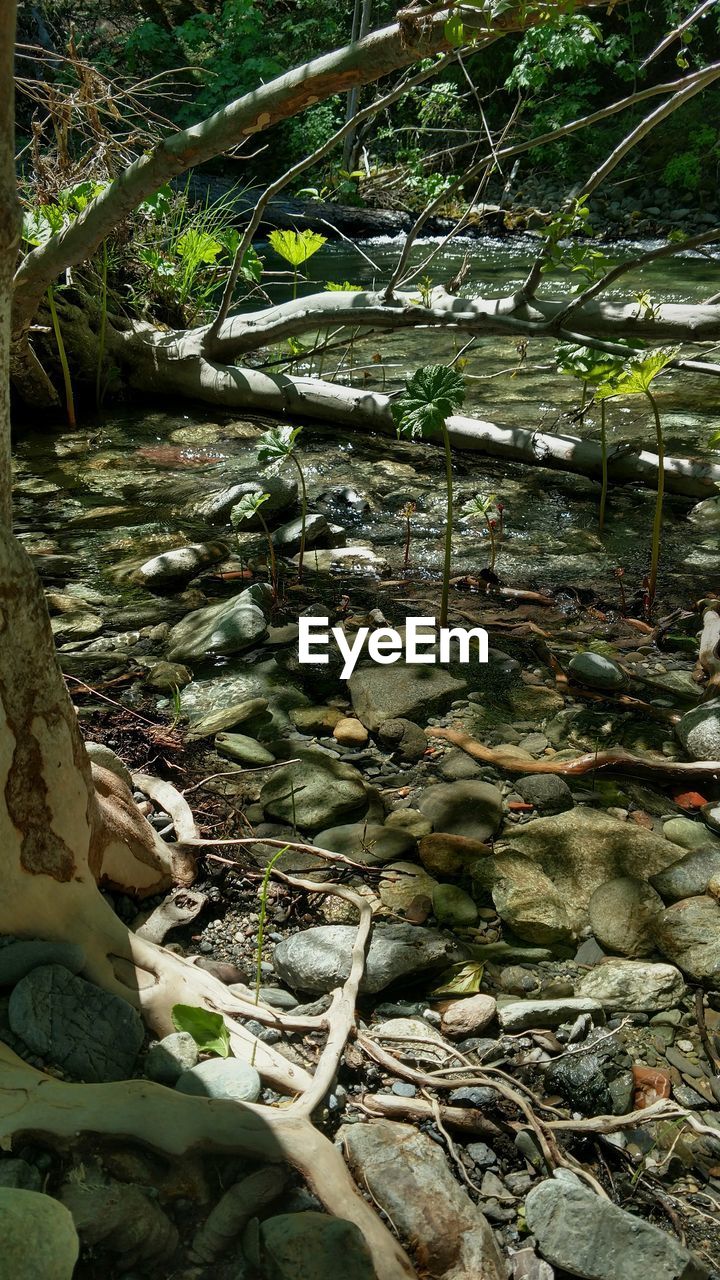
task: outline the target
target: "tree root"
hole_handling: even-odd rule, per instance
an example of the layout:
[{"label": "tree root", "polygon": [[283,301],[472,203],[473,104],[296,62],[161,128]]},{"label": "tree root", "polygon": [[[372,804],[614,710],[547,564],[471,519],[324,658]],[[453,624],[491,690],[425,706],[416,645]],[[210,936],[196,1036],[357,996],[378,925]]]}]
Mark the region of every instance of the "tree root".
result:
[{"label": "tree root", "polygon": [[442,739],[463,750],[474,759],[490,764],[506,772],[518,774],[552,774],[575,777],[598,771],[619,772],[633,776],[669,780],[686,781],[690,776],[716,782],[720,777],[720,761],[696,761],[684,762],[656,760],[633,755],[619,748],[583,754],[571,760],[545,759],[541,760],[519,759],[511,753],[485,746],[464,731],[431,726],[425,731],[429,737]]}]

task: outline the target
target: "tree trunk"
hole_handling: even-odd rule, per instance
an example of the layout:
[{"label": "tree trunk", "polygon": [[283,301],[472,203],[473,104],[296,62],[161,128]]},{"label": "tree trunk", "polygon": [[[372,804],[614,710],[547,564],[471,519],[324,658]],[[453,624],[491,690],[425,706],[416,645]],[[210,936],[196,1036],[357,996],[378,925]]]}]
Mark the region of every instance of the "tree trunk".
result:
[{"label": "tree trunk", "polygon": [[12,282],[19,242],[20,214],[15,175],[14,136],[14,56],[16,9],[15,0],[6,0],[0,7],[0,86],[6,86],[6,91],[0,94],[0,524],[9,529],[12,521],[11,492],[10,420],[10,361]]}]

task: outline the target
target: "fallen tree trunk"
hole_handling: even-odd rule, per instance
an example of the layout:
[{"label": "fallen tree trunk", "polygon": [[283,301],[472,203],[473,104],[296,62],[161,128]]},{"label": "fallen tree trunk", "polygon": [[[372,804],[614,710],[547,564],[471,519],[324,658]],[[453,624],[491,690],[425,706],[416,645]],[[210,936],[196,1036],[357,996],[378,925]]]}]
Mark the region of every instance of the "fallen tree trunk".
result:
[{"label": "fallen tree trunk", "polygon": [[[182,396],[219,406],[327,422],[354,430],[396,436],[388,395],[330,383],[315,378],[273,374],[238,366],[212,363],[199,356],[183,358],[180,337],[146,330],[147,343],[137,342],[138,332],[121,339],[115,353],[125,364],[130,384],[139,392]],[[595,441],[540,432],[525,428],[505,427],[457,414],[447,421],[452,447],[484,456],[577,474],[599,482],[602,474],[601,448]],[[695,459],[666,457],[664,467],[666,492],[696,499],[715,496],[720,482],[720,466]],[[657,485],[658,456],[649,450],[618,451],[608,459],[611,483],[640,485],[655,490]]]}]

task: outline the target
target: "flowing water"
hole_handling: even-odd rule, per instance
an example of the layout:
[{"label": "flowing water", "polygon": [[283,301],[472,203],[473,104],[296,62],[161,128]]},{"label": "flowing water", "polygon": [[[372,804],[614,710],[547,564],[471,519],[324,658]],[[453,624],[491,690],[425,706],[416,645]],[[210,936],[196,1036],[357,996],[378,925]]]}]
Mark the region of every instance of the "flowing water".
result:
[{"label": "flowing water", "polygon": [[[121,560],[220,531],[199,527],[188,513],[201,494],[257,475],[253,421],[244,415],[152,401],[143,406],[111,406],[70,433],[60,421],[23,434],[16,447],[18,533],[35,552],[67,556],[63,571],[66,579],[127,607],[140,595],[109,573]],[[579,477],[459,455],[455,467],[455,496],[458,509],[475,493],[498,495],[505,505],[506,530],[496,566],[502,579],[515,587],[597,589],[611,605],[618,599],[611,570],[622,566],[629,597],[647,570],[654,494],[622,487],[612,492],[605,534],[597,532],[598,486]],[[322,509],[346,531],[347,542],[370,543],[400,571],[405,525],[400,513],[407,501],[417,504],[411,524],[411,566],[416,577],[436,576],[440,566],[445,505],[442,455],[433,446],[367,438],[309,424],[301,441],[311,503],[329,492]],[[555,372],[551,341],[531,339],[521,359],[514,338],[483,338],[469,354],[467,410],[497,423],[594,437],[599,429],[594,413],[578,419],[579,385]],[[360,339],[335,376],[376,390],[400,385],[405,374],[423,363],[448,361],[465,339],[425,330]],[[720,538],[687,523],[687,500],[667,498],[660,598],[674,604],[715,587]],[[669,453],[707,456],[707,441],[720,424],[720,383],[712,379],[670,373],[656,384]],[[475,264],[465,287],[468,294],[503,296],[521,284],[538,244],[531,237],[459,241],[443,249],[426,270],[435,283],[450,279],[468,250]],[[674,301],[699,300],[718,290],[720,258],[691,253],[635,271],[618,283],[616,296],[638,293]],[[367,287],[382,283],[399,250],[399,243],[385,240],[361,245],[329,244],[309,262],[307,292],[329,279]],[[653,427],[644,403],[639,400],[612,401],[608,411],[609,440],[653,447]],[[456,527],[453,568],[455,573],[477,573],[487,561],[487,540],[480,529],[460,520]],[[607,250],[617,256],[638,253],[645,245],[616,244]],[[351,506],[334,490],[350,486],[365,503]],[[434,243],[416,245],[414,261],[423,262]],[[287,295],[287,284],[269,284],[274,301]]]}]

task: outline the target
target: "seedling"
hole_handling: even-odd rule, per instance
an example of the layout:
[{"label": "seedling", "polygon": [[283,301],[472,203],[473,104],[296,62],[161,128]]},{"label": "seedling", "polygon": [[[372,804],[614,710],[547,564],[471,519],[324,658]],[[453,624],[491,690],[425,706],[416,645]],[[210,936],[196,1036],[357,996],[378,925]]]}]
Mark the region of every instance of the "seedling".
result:
[{"label": "seedling", "polygon": [[301,490],[301,539],[298,563],[298,582],[302,582],[306,535],[307,507],[307,494],[304,474],[295,450],[295,446],[302,432],[302,426],[294,427],[283,425],[272,428],[259,438],[257,455],[259,462],[263,465],[270,463],[277,465],[287,460],[292,462],[298,473]]},{"label": "seedling", "polygon": [[233,523],[235,527],[243,520],[257,516],[265,536],[268,549],[268,579],[272,592],[273,600],[277,601],[278,591],[277,564],[271,533],[260,509],[263,503],[270,499],[270,494],[263,492],[246,493],[233,509]]},{"label": "seedling", "polygon": [[403,566],[403,572],[407,573],[409,565],[409,561],[411,534],[411,519],[416,511],[416,503],[412,501],[408,501],[400,511],[400,515],[405,521],[405,542]]},{"label": "seedling", "polygon": [[[597,387],[610,383],[622,373],[625,367],[624,359],[604,352],[592,347],[572,344],[563,344],[556,349],[556,359],[561,373],[574,377],[582,383],[582,407],[585,407],[588,387]],[[601,457],[602,475],[598,525],[600,530],[604,529],[608,489],[608,461],[606,427],[605,398],[598,396],[600,407]]]},{"label": "seedling", "polygon": [[462,376],[453,368],[441,364],[420,368],[407,380],[405,392],[390,407],[399,435],[406,435],[413,439],[420,438],[424,435],[441,432],[445,451],[447,500],[443,576],[440,617],[440,627],[447,627],[453,524],[453,493],[452,454],[446,420],[464,403],[465,386]]},{"label": "seedling", "polygon": [[482,519],[485,523],[490,541],[490,556],[488,566],[488,571],[494,575],[497,551],[497,544],[502,532],[504,505],[497,503],[496,495],[492,494],[487,496],[476,495],[464,506],[465,519]]},{"label": "seedling", "polygon": [[[262,979],[262,950],[267,910],[267,904],[270,876],[275,865],[283,854],[287,852],[290,847],[286,845],[270,858],[267,864],[261,885],[260,896],[260,907],[256,948],[255,983],[255,1005],[259,1004]],[[255,1064],[257,1041],[253,1045],[251,1065]]]},{"label": "seedling", "polygon": [[300,232],[293,230],[276,230],[270,233],[268,240],[275,252],[292,266],[294,275],[293,282],[293,301],[297,296],[298,269],[326,243],[326,237],[307,229]]}]

